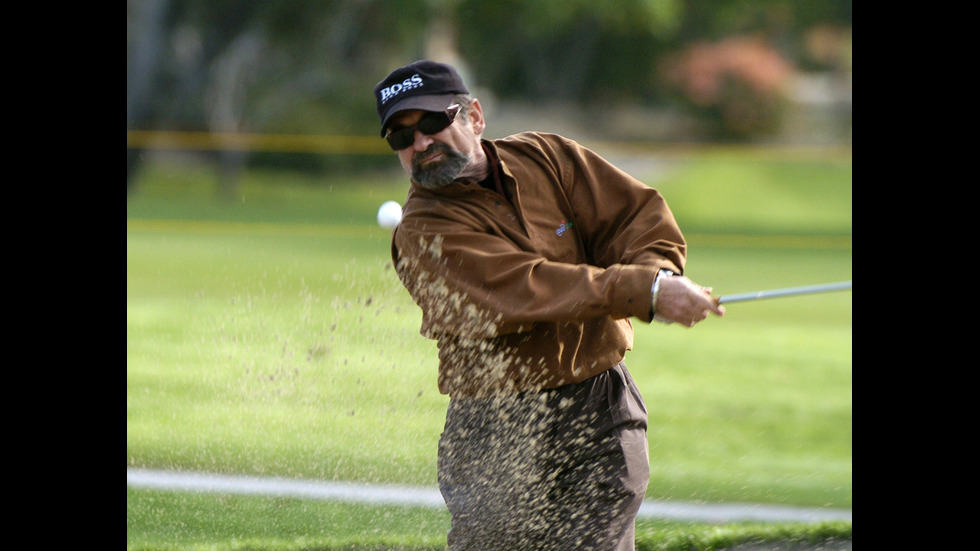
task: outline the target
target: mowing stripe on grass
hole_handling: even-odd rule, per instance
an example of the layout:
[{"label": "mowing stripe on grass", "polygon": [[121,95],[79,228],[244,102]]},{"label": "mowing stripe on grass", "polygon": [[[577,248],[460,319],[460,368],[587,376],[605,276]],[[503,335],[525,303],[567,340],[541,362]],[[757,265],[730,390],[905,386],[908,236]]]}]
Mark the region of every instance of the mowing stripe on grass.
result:
[{"label": "mowing stripe on grass", "polygon": [[792,235],[732,234],[684,233],[689,244],[701,247],[750,248],[797,249],[815,250],[819,249],[852,250],[852,238],[848,236]]},{"label": "mowing stripe on grass", "polygon": [[[240,235],[315,236],[363,236],[365,232],[388,231],[371,224],[356,225],[251,223],[241,222],[187,220],[127,219],[127,231],[147,233],[178,233]],[[816,249],[851,250],[853,238],[846,236],[734,234],[685,233],[688,242],[695,246],[739,248]]]},{"label": "mowing stripe on grass", "polygon": [[338,225],[316,224],[289,224],[186,220],[127,219],[127,232],[152,233],[171,233],[217,235],[249,235],[310,237],[327,236],[359,237],[370,231],[382,231],[382,229],[372,224],[358,225],[350,224]]},{"label": "mowing stripe on grass", "polygon": [[[419,506],[433,508],[444,508],[445,504],[438,489],[397,485],[375,485],[346,482],[290,479],[275,477],[261,477],[127,468],[127,487],[177,491],[274,496],[382,505]],[[638,518],[710,522],[762,521],[769,522],[798,522],[813,523],[831,521],[852,521],[852,510],[821,508],[811,508],[744,503],[714,504],[652,500],[644,500],[638,514]]]}]

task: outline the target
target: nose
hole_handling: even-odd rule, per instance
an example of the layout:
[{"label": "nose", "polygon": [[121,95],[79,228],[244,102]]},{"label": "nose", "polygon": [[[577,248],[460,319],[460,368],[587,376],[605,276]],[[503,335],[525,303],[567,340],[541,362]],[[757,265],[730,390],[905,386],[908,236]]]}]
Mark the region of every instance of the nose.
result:
[{"label": "nose", "polygon": [[434,140],[433,140],[431,136],[424,133],[419,130],[415,130],[414,135],[414,139],[413,146],[415,150],[419,151],[423,151],[429,147]]}]

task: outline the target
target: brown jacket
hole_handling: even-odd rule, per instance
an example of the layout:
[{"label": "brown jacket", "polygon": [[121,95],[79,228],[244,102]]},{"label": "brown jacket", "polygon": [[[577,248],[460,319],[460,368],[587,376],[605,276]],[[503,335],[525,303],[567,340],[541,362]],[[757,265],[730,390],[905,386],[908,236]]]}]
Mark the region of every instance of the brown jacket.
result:
[{"label": "brown jacket", "polygon": [[440,362],[438,380],[439,391],[455,398],[522,392],[579,382],[615,366],[632,347],[633,331],[629,317],[651,322],[650,300],[653,281],[660,267],[683,273],[687,245],[662,195],[573,141],[553,134],[528,132],[482,143],[501,161],[500,178],[506,197],[477,185],[454,184],[434,191],[412,184],[392,240],[392,255],[399,277],[423,313],[421,334],[438,342]]}]

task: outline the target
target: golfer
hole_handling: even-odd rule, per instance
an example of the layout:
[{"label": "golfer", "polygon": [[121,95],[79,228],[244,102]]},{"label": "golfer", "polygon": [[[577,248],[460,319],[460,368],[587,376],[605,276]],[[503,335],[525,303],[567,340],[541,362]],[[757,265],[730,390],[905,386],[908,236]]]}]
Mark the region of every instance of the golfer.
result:
[{"label": "golfer", "polygon": [[438,452],[439,486],[452,517],[447,543],[452,551],[634,550],[634,522],[649,480],[646,406],[623,360],[633,341],[632,319],[694,326],[711,314],[724,315],[705,289],[684,276],[686,243],[663,196],[576,142],[558,135],[527,131],[494,141],[481,138],[487,124],[481,106],[452,66],[424,60],[394,70],[374,88],[382,134],[411,178],[400,224],[393,230],[392,257],[399,278],[422,311],[421,334],[438,342],[438,389],[451,397]]}]

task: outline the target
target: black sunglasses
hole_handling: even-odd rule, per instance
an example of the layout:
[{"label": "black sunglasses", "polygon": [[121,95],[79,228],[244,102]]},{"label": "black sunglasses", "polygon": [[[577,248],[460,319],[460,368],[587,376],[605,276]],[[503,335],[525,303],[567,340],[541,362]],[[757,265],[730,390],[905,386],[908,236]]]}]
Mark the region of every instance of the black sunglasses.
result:
[{"label": "black sunglasses", "polygon": [[392,149],[398,151],[406,148],[412,145],[415,139],[415,131],[417,130],[427,135],[431,135],[439,132],[451,125],[461,108],[460,104],[453,104],[445,110],[441,112],[434,112],[424,115],[416,124],[393,131],[386,136],[385,138]]}]

